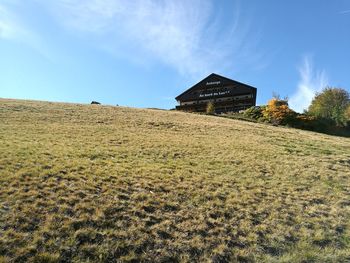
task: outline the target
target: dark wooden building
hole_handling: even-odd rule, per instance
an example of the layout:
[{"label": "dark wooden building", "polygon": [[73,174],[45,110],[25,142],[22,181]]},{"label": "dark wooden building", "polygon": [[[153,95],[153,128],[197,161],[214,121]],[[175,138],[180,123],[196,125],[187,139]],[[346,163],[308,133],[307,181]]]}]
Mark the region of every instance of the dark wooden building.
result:
[{"label": "dark wooden building", "polygon": [[197,112],[205,112],[208,104],[210,102],[214,103],[216,113],[231,112],[236,112],[256,105],[256,99],[257,89],[253,87],[230,79],[213,73],[175,98],[179,104],[176,108],[177,110]]}]

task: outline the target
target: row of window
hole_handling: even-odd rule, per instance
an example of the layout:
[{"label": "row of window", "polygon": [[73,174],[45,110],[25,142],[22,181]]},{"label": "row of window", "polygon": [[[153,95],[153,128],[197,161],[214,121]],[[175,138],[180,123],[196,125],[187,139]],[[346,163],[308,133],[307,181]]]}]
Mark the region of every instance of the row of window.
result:
[{"label": "row of window", "polygon": [[[241,110],[244,110],[252,106],[252,104],[247,104],[243,105],[238,105],[226,107],[218,107],[214,110],[218,113],[223,112],[237,112]],[[205,110],[206,109],[202,107],[200,108],[197,108],[195,107],[190,110],[195,111]],[[179,107],[178,105],[177,108]]]},{"label": "row of window", "polygon": [[[216,99],[215,101],[219,102],[230,101],[246,99],[253,98],[253,95],[251,94],[247,95],[242,95],[233,97],[223,98]],[[188,105],[197,104],[197,102],[197,101],[190,101],[188,102],[181,102],[181,105]],[[199,104],[200,103],[207,103],[213,100],[209,99],[205,99],[207,100],[202,100],[198,101]]]},{"label": "row of window", "polygon": [[251,94],[247,95],[242,95],[233,97],[225,98],[221,98],[215,100],[217,101],[231,101],[235,100],[246,99],[253,98],[253,95]]}]

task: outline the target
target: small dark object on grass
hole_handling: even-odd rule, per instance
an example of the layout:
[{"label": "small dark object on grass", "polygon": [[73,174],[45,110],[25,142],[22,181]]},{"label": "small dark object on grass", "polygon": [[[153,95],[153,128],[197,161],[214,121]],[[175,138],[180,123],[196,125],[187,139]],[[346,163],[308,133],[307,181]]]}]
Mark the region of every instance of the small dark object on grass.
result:
[{"label": "small dark object on grass", "polygon": [[100,105],[101,103],[96,101],[92,101],[91,104],[93,104]]}]

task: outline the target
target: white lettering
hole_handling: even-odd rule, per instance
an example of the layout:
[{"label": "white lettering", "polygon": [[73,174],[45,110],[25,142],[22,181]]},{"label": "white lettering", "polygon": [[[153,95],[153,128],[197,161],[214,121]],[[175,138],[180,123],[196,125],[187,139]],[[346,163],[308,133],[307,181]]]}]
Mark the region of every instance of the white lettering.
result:
[{"label": "white lettering", "polygon": [[204,97],[215,96],[228,94],[231,92],[229,91],[223,91],[225,92],[220,92],[210,93],[200,94],[199,97]]},{"label": "white lettering", "polygon": [[220,81],[214,81],[210,82],[207,82],[206,85],[217,85],[221,83]]}]

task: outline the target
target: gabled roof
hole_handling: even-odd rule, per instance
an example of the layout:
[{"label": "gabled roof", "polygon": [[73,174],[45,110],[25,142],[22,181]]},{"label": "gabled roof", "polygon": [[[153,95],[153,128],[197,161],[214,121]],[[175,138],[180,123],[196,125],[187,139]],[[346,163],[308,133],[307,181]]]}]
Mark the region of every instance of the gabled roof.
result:
[{"label": "gabled roof", "polygon": [[208,76],[196,84],[179,95],[174,99],[179,100],[180,100],[183,96],[197,89],[198,88],[203,88],[203,84],[204,84],[217,81],[219,81],[223,83],[219,85],[228,85],[243,86],[246,88],[257,90],[253,87],[248,85],[222,76],[214,73],[213,73]]}]

